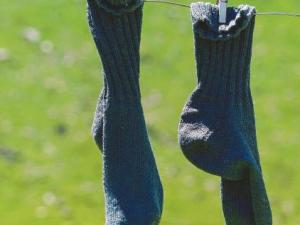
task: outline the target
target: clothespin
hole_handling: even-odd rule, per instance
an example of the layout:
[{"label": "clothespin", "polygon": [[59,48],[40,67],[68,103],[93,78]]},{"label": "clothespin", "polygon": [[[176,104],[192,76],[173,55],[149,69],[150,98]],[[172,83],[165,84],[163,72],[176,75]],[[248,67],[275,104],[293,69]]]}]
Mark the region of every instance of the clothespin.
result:
[{"label": "clothespin", "polygon": [[227,13],[227,6],[228,0],[218,0],[219,12],[219,23],[224,24],[226,23]]}]

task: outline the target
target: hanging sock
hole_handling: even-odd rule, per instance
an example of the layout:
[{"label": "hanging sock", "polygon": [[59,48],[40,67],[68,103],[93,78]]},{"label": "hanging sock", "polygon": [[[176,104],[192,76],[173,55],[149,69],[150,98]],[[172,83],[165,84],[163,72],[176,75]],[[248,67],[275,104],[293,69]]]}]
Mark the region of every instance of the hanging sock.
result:
[{"label": "hanging sock", "polygon": [[271,211],[263,179],[257,146],[254,111],[250,88],[250,68],[253,32],[255,21],[255,8],[244,5],[234,8],[228,8],[227,23],[222,25],[218,23],[218,7],[208,3],[192,3],[191,10],[194,34],[198,84],[184,108],[179,126],[179,141],[184,154],[197,167],[207,172],[222,177],[222,201],[224,214],[227,225],[272,225]]},{"label": "hanging sock", "polygon": [[97,144],[103,147],[103,179],[105,196],[106,218],[106,225],[155,225],[159,224],[162,211],[163,191],[147,132],[141,103],[140,88],[139,84],[140,58],[139,54],[142,18],[142,2],[137,0],[127,1],[127,5],[122,5],[120,0],[120,5],[115,4],[117,0],[97,0],[88,0],[88,18],[91,31],[101,58],[104,70],[104,81],[105,86],[99,98],[93,128]]}]

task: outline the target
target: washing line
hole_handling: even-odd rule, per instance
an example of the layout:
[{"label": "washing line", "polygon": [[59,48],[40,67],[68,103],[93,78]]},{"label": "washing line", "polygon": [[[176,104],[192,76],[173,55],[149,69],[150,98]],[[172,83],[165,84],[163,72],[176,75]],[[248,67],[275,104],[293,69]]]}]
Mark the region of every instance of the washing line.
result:
[{"label": "washing line", "polygon": [[[296,17],[300,17],[300,13],[296,13],[282,12],[256,12],[256,15],[273,16],[285,16]],[[190,5],[181,3],[176,3],[171,1],[165,0],[145,0],[146,3],[156,3],[167,4],[182,7],[186,8],[190,8]]]}]

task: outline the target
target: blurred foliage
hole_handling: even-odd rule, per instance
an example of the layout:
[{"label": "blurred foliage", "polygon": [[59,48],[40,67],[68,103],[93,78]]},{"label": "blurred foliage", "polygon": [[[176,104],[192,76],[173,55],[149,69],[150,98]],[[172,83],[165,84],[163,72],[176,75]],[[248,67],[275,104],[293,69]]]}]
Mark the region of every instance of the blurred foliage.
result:
[{"label": "blurred foliage", "polygon": [[[101,182],[101,157],[90,134],[90,128],[97,98],[102,85],[99,59],[87,26],[84,1],[74,0],[64,1],[60,0],[52,1],[41,0],[15,1],[2,0],[0,10],[0,169],[0,225],[40,225],[95,225],[104,223],[104,203]],[[219,190],[219,178],[206,174],[192,166],[183,156],[177,143],[177,127],[183,105],[196,84],[193,42],[190,18],[188,9],[146,2],[144,9],[144,20],[141,53],[142,57],[141,80],[146,120],[165,190],[165,204],[162,225],[213,225],[224,224],[221,208]],[[252,65],[252,88],[256,111],[258,138],[266,183],[274,212],[274,225],[300,225],[300,150],[300,28],[299,18],[258,16],[256,25]],[[279,11],[300,12],[300,1],[258,0],[245,1],[231,0],[230,5],[246,3],[256,6],[258,11]]]}]

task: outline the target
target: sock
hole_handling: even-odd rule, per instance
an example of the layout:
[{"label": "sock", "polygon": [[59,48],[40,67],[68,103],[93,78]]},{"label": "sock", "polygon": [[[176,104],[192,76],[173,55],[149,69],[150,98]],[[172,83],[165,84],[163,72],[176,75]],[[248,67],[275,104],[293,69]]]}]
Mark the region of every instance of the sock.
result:
[{"label": "sock", "polygon": [[228,225],[272,225],[271,211],[265,188],[257,149],[254,112],[250,88],[250,69],[253,29],[255,22],[255,8],[244,5],[234,8],[228,8],[227,23],[219,26],[218,19],[218,7],[208,3],[192,3],[191,10],[194,34],[198,84],[184,108],[179,126],[179,142],[185,156],[197,167],[209,173],[222,177],[222,201],[225,220]]},{"label": "sock", "polygon": [[88,17],[91,30],[102,61],[104,72],[105,87],[101,94],[96,113],[96,122],[93,130],[98,130],[98,136],[101,136],[101,128],[103,137],[102,142],[97,140],[103,147],[103,179],[105,196],[106,218],[106,225],[155,225],[159,224],[162,211],[163,191],[147,132],[141,102],[139,82],[139,67],[140,57],[139,53],[142,17],[142,7],[137,0],[136,5],[120,8],[108,8],[102,1],[88,0]]}]

